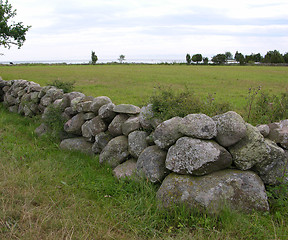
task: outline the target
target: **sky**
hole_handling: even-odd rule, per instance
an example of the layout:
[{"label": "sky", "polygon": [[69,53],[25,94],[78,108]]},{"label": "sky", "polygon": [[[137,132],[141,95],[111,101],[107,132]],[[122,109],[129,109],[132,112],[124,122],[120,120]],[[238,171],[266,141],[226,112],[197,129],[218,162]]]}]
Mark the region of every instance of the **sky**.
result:
[{"label": "sky", "polygon": [[14,46],[7,50],[0,46],[0,52],[5,54],[0,57],[0,62],[7,61],[67,60],[91,60],[91,50],[96,53],[100,62],[105,59],[117,60],[121,54],[125,55],[126,60],[137,59],[184,59],[187,53],[192,55],[199,53],[209,58],[219,53],[231,52],[234,56],[236,50],[244,54],[259,53],[264,56],[268,51],[277,49],[281,53],[288,53],[288,0],[280,0],[184,0],[83,0],[79,1],[73,0],[9,0],[10,4],[17,10],[17,16],[12,20],[32,26],[26,37],[26,41],[21,49]]}]

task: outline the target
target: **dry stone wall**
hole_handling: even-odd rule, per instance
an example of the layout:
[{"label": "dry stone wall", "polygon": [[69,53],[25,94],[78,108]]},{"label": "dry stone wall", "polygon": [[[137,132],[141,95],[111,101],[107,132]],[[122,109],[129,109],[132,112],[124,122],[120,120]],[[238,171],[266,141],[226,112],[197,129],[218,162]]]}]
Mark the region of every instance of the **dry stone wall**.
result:
[{"label": "dry stone wall", "polygon": [[[61,109],[61,114],[67,120],[63,127],[65,133],[60,144],[61,149],[77,150],[90,154],[99,154],[99,160],[101,164],[108,164],[113,168],[115,177],[136,180],[143,178],[154,183],[161,183],[157,196],[164,207],[171,207],[175,204],[184,204],[190,207],[203,208],[211,212],[217,212],[227,205],[234,209],[269,211],[265,185],[273,185],[287,182],[288,120],[284,120],[277,123],[255,127],[245,122],[240,115],[232,111],[212,117],[201,114],[189,114],[183,118],[175,117],[163,122],[153,117],[152,105],[140,107],[129,104],[114,105],[110,98],[105,96],[91,97],[79,92],[64,93],[61,89],[50,86],[42,87],[36,83],[23,80],[4,81],[0,79],[0,101],[11,111],[30,117],[39,114],[44,118],[49,117],[49,106],[53,104]],[[42,124],[34,131],[39,135],[45,134],[48,127]]]}]

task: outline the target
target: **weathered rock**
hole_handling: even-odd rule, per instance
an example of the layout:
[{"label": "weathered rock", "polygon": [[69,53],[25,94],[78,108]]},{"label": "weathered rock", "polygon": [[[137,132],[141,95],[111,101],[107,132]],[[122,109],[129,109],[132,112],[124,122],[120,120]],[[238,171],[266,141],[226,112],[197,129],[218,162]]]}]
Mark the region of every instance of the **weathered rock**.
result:
[{"label": "weathered rock", "polygon": [[140,108],[137,106],[136,106],[129,104],[122,104],[115,106],[113,110],[113,111],[117,113],[130,114],[136,114],[140,113]]},{"label": "weathered rock", "polygon": [[18,106],[16,105],[12,105],[14,106],[9,106],[8,109],[10,112],[17,113],[18,111]]},{"label": "weathered rock", "polygon": [[77,138],[73,138],[65,139],[60,143],[60,148],[62,149],[71,150],[80,151],[87,154],[93,154],[92,149],[92,143],[86,141],[85,138],[81,137]]},{"label": "weathered rock", "polygon": [[136,170],[136,161],[135,159],[131,159],[119,165],[113,170],[113,174],[116,178],[121,179],[125,178],[132,179],[137,179]]},{"label": "weathered rock", "polygon": [[100,133],[95,136],[95,141],[93,145],[92,150],[95,153],[101,153],[102,149],[103,150],[110,140],[112,140],[113,137],[110,134],[103,132]]},{"label": "weathered rock", "polygon": [[82,112],[86,113],[89,112],[93,112],[89,109],[91,109],[91,106],[93,102],[91,101],[82,101],[76,104],[76,108],[77,112],[80,112],[78,113]]},{"label": "weathered rock", "polygon": [[288,183],[288,177],[287,175],[288,171],[288,167],[287,163],[288,159],[283,149],[279,147],[272,141],[266,138],[265,143],[265,144],[268,150],[268,155],[264,158],[262,162],[257,163],[253,168],[253,170],[257,172],[260,177],[265,184],[274,185],[279,184],[284,182]]},{"label": "weathered rock", "polygon": [[[86,96],[82,93],[78,92],[72,92],[64,94],[62,99],[61,108],[63,111],[66,108],[71,107],[71,101],[76,98],[79,97],[77,98],[82,99]],[[76,104],[75,107],[76,109]]]},{"label": "weathered rock", "polygon": [[117,115],[109,125],[108,127],[108,131],[110,132],[112,136],[118,136],[123,134],[122,131],[122,124],[129,118],[128,115],[124,114],[121,114]]},{"label": "weathered rock", "polygon": [[96,117],[95,113],[91,112],[87,112],[85,113],[84,114],[84,120],[86,120],[87,121],[92,119]]},{"label": "weathered rock", "polygon": [[259,163],[263,161],[268,155],[268,149],[264,141],[264,138],[257,128],[247,123],[246,124],[246,136],[240,141],[236,144],[235,144],[228,148],[233,158],[233,160],[237,168],[241,170],[246,170],[250,169],[257,163]]},{"label": "weathered rock", "polygon": [[46,92],[46,93],[41,99],[40,103],[45,106],[47,106],[54,102],[57,99],[59,99],[63,97],[64,93],[62,89],[58,89],[54,87],[49,88]]},{"label": "weathered rock", "polygon": [[167,170],[165,166],[166,152],[160,149],[158,146],[154,145],[154,146],[147,147],[140,155],[137,161],[137,172],[138,176],[146,178],[150,181],[154,183],[157,182],[161,182],[169,172],[169,170]]},{"label": "weathered rock", "polygon": [[250,171],[228,170],[222,170],[211,174],[200,177],[185,175],[178,175],[174,173],[171,174],[166,177],[157,193],[157,197],[165,208],[172,208],[176,205],[185,205],[190,208],[204,209],[211,213],[219,213],[224,208],[228,206],[232,209],[248,212],[255,210],[264,212],[269,211],[269,207],[264,185],[260,178],[255,173]]},{"label": "weathered rock", "polygon": [[275,123],[269,124],[270,130],[270,134],[269,132],[268,138],[281,145],[283,148],[288,149],[288,124],[286,124],[286,121],[288,120],[285,120],[278,123]]},{"label": "weathered rock", "polygon": [[109,123],[113,120],[116,115],[116,114],[113,110],[115,106],[115,104],[111,103],[107,103],[109,104],[106,104],[100,107],[98,111],[98,114],[104,121]]},{"label": "weathered rock", "polygon": [[112,167],[113,168],[114,168],[123,162],[127,159],[129,155],[128,146],[128,140],[126,136],[120,136],[113,138],[105,147],[100,154],[99,159],[100,164],[106,163]]},{"label": "weathered rock", "polygon": [[149,131],[152,127],[152,120],[154,116],[152,108],[152,104],[150,104],[147,106],[142,107],[140,111],[139,118],[140,123],[143,128],[148,130],[149,128]]},{"label": "weathered rock", "polygon": [[179,117],[174,117],[174,118],[167,120],[158,125],[154,132],[153,138],[156,145],[163,149],[167,149],[177,141],[177,139],[178,139],[184,135],[178,131],[178,125],[181,120],[181,118]]},{"label": "weathered rock", "polygon": [[77,112],[77,104],[81,102],[85,97],[78,96],[80,97],[76,97],[72,99],[70,105],[73,110],[73,111]]},{"label": "weathered rock", "polygon": [[241,116],[235,112],[231,111],[229,111],[229,112],[215,116],[211,119],[215,120],[217,131],[216,141],[222,146],[227,147],[231,146],[239,141],[246,136],[246,129],[245,122]]},{"label": "weathered rock", "polygon": [[128,136],[128,149],[130,153],[133,157],[138,158],[142,152],[142,151],[148,147],[148,143],[147,143],[146,139],[148,135],[147,132],[143,131],[133,131],[135,132],[131,132]]},{"label": "weathered rock", "polygon": [[73,107],[68,107],[66,108],[65,108],[64,112],[71,117],[75,116],[77,113],[76,109],[75,111],[71,108]]},{"label": "weathered rock", "polygon": [[260,132],[265,139],[268,135],[269,135],[270,129],[268,125],[264,124],[262,125],[255,126],[257,127],[257,128]]},{"label": "weathered rock", "polygon": [[6,93],[4,96],[4,100],[7,105],[10,106],[16,105],[17,103],[16,97],[15,97],[11,95]]},{"label": "weathered rock", "polygon": [[49,132],[50,130],[48,126],[44,123],[43,122],[40,126],[35,129],[34,133],[38,136],[40,137],[41,136]]},{"label": "weathered rock", "polygon": [[105,122],[98,116],[91,120],[87,121],[82,125],[81,130],[82,128],[82,133],[83,137],[89,138],[93,137],[101,132],[103,132],[107,130],[107,126]]},{"label": "weathered rock", "polygon": [[64,124],[64,130],[68,133],[79,135],[83,134],[82,133],[81,127],[85,122],[84,118],[84,114],[83,113],[79,113],[73,117]]},{"label": "weathered rock", "polygon": [[179,132],[180,132],[184,135],[196,138],[203,139],[211,139],[215,137],[217,133],[216,126],[215,122],[208,116],[204,114],[190,114],[182,118],[182,119],[179,123]]},{"label": "weathered rock", "polygon": [[130,135],[128,134],[139,129],[140,127],[139,117],[133,116],[135,117],[131,117],[126,120],[122,125],[122,133],[126,136]]},{"label": "weathered rock", "polygon": [[183,137],[177,140],[176,144],[169,148],[167,155],[166,162],[166,167],[170,170],[174,172],[182,174],[203,175],[229,167],[232,163],[232,158],[229,152],[224,148],[215,142],[211,140],[203,140],[187,137]]},{"label": "weathered rock", "polygon": [[98,116],[98,112],[101,107],[106,104],[111,103],[112,103],[111,99],[109,97],[103,96],[99,96],[94,99],[92,105],[91,103],[90,111],[96,113]]}]

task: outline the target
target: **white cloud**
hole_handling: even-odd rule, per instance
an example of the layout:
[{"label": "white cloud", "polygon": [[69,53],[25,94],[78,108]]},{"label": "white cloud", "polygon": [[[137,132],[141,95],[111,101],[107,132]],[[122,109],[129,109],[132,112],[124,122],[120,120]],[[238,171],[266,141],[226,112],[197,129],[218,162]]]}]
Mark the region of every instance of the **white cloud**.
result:
[{"label": "white cloud", "polygon": [[0,61],[13,60],[65,59],[74,58],[89,58],[92,49],[105,58],[116,55],[123,54],[127,57],[132,56],[182,55],[188,52],[195,52],[210,55],[225,51],[242,51],[246,54],[253,52],[260,52],[264,54],[269,50],[277,49],[281,52],[287,52],[288,22],[286,11],[288,4],[287,0],[243,0],[239,1],[215,0],[196,1],[190,0],[156,0],[152,1],[136,0],[84,0],[80,2],[75,0],[51,0],[47,1],[41,0],[10,0],[13,7],[17,9],[18,15],[17,20],[32,26],[27,35],[27,40],[21,50],[15,48],[0,50],[6,54],[0,58]]}]

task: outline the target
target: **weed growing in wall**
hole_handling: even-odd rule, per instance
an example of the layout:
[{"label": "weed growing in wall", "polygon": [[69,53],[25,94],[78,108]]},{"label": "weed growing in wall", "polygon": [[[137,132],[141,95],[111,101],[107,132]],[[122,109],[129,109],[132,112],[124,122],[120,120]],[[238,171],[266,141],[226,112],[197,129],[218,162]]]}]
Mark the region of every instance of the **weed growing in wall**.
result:
[{"label": "weed growing in wall", "polygon": [[68,93],[73,91],[74,89],[75,81],[71,82],[65,82],[58,79],[59,80],[54,80],[53,82],[49,83],[48,84],[48,85],[53,86],[54,86],[59,89],[61,89],[65,92],[63,93]]},{"label": "weed growing in wall", "polygon": [[61,138],[61,134],[64,133],[64,127],[65,119],[62,114],[62,112],[59,106],[56,106],[52,104],[48,106],[44,114],[43,118],[43,122],[50,130],[50,134],[51,134],[53,138],[59,139]]}]

